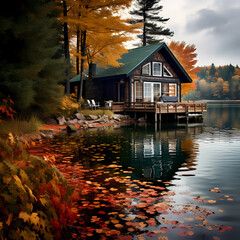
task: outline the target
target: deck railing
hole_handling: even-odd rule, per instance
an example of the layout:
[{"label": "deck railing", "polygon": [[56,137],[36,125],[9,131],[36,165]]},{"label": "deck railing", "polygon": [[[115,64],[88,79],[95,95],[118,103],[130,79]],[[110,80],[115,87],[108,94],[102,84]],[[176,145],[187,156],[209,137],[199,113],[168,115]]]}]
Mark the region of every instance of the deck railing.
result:
[{"label": "deck railing", "polygon": [[112,111],[117,112],[123,111],[144,112],[154,112],[158,114],[177,113],[201,113],[207,110],[207,104],[203,102],[185,102],[173,103],[153,102],[113,102],[111,107],[109,107]]}]

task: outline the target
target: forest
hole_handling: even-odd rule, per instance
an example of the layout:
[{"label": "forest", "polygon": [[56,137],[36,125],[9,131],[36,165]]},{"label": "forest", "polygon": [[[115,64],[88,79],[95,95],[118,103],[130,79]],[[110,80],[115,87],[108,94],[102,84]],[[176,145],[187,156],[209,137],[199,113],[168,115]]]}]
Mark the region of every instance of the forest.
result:
[{"label": "forest", "polygon": [[240,70],[238,65],[234,67],[232,64],[228,65],[216,67],[213,63],[211,66],[201,67],[199,72],[196,73],[198,78],[195,83],[196,85],[196,89],[191,89],[188,93],[184,98],[184,100],[240,100]]}]

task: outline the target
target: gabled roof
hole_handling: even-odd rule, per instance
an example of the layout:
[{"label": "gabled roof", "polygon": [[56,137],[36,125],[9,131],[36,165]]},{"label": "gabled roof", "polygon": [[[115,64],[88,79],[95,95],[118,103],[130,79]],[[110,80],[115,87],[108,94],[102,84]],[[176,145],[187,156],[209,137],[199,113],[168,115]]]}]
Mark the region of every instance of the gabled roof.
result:
[{"label": "gabled roof", "polygon": [[[94,79],[103,79],[118,78],[122,78],[130,76],[132,72],[138,68],[141,65],[148,61],[149,58],[153,56],[156,52],[161,51],[161,52],[168,62],[174,68],[180,79],[184,83],[193,81],[186,72],[172,53],[165,43],[158,43],[154,44],[129,50],[128,52],[122,55],[121,59],[118,60],[121,65],[120,67],[110,67],[105,69],[97,67],[97,71]],[[79,81],[80,77],[78,75],[71,79],[71,82]],[[87,77],[88,71],[84,73]]]}]

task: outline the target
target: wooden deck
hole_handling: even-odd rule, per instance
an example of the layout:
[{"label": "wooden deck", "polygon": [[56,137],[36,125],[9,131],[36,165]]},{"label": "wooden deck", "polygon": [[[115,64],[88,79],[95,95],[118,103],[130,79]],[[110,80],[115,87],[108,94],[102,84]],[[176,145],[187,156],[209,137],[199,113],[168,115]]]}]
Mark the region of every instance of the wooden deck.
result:
[{"label": "wooden deck", "polygon": [[113,102],[111,107],[106,108],[104,109],[109,109],[113,111],[114,112],[140,112],[147,113],[149,112],[157,114],[168,114],[173,113],[177,114],[194,113],[202,113],[207,110],[207,104],[203,102],[189,102],[171,103],[167,103],[157,102],[153,103],[149,102],[144,102],[140,103],[134,102],[130,103],[118,102]]}]

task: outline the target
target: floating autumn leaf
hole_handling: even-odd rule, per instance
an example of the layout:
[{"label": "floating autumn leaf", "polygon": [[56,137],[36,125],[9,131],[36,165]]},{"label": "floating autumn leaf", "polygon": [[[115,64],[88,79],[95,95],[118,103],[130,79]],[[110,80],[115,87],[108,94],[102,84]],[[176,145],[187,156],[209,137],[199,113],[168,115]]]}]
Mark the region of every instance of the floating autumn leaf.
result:
[{"label": "floating autumn leaf", "polygon": [[164,236],[160,236],[159,238],[158,236],[158,240],[168,240],[168,237]]},{"label": "floating autumn leaf", "polygon": [[218,193],[222,192],[218,189],[220,188],[213,188],[215,189],[210,189],[209,191],[217,193]]},{"label": "floating autumn leaf", "polygon": [[220,212],[224,212],[225,211],[221,209],[217,210]]},{"label": "floating autumn leaf", "polygon": [[116,228],[120,228],[118,229],[125,227],[121,224],[116,224],[114,225]]},{"label": "floating autumn leaf", "polygon": [[233,228],[230,226],[223,226],[215,225],[215,226],[219,232],[232,231]]},{"label": "floating autumn leaf", "polygon": [[192,231],[182,231],[178,232],[178,235],[181,236],[190,236],[194,235],[194,232]]},{"label": "floating autumn leaf", "polygon": [[208,200],[208,203],[212,203],[210,204],[216,203],[216,200]]},{"label": "floating autumn leaf", "polygon": [[146,236],[153,238],[156,238],[157,236],[158,235],[153,232],[148,232],[147,231]]},{"label": "floating autumn leaf", "polygon": [[106,214],[106,212],[104,211],[99,211],[98,213],[102,215]]},{"label": "floating autumn leaf", "polygon": [[194,221],[194,218],[183,218],[187,221]]}]

